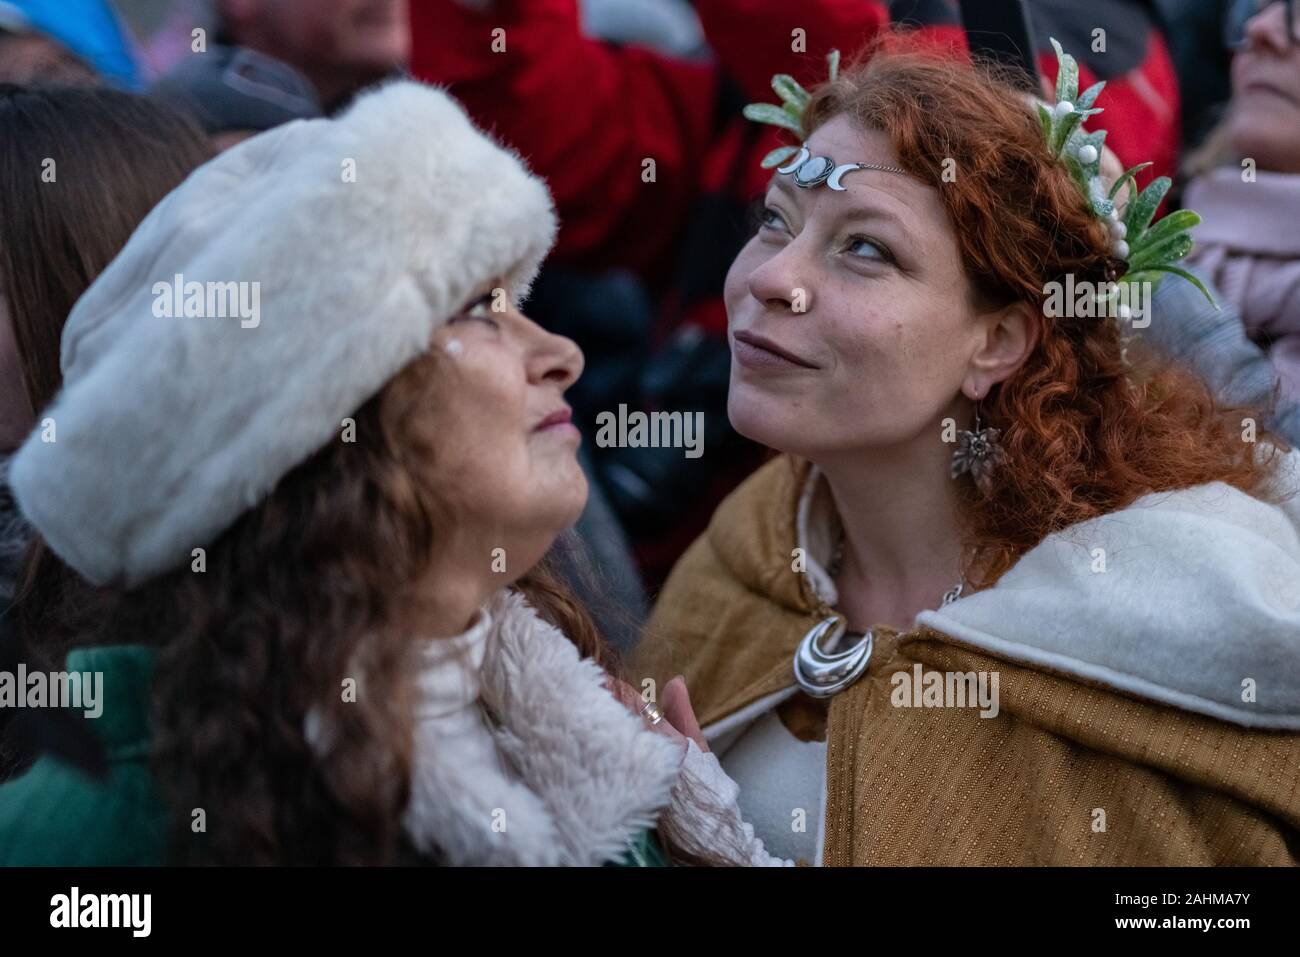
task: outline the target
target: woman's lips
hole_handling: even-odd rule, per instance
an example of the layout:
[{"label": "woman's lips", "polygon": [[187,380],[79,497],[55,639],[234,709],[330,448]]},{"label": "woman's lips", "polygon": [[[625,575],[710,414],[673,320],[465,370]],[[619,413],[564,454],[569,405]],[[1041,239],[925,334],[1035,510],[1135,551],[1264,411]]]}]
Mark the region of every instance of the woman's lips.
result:
[{"label": "woman's lips", "polygon": [[732,351],[733,357],[743,366],[749,369],[768,372],[817,369],[817,366],[786,350],[766,338],[744,331],[739,331],[733,334]]},{"label": "woman's lips", "polygon": [[552,413],[546,417],[534,427],[533,431],[537,433],[560,435],[572,437],[580,437],[580,432],[571,422],[572,414],[571,409],[567,406]]},{"label": "woman's lips", "polygon": [[1242,87],[1245,92],[1263,92],[1283,99],[1294,105],[1298,103],[1296,95],[1269,81],[1256,79],[1246,81]]}]

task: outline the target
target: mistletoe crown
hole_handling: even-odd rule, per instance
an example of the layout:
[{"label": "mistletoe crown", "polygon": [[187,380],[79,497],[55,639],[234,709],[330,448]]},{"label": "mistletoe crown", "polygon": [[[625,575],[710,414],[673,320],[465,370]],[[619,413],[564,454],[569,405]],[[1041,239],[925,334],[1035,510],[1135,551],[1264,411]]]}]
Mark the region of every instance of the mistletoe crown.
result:
[{"label": "mistletoe crown", "polygon": [[[1080,93],[1077,61],[1053,38],[1052,43],[1059,64],[1053,105],[1036,102],[1036,110],[1050,155],[1064,166],[1093,211],[1108,229],[1113,257],[1124,262],[1126,267],[1117,284],[1149,283],[1152,289],[1167,274],[1179,275],[1191,283],[1217,308],[1213,298],[1198,277],[1174,264],[1191,253],[1194,243],[1189,231],[1201,221],[1199,214],[1187,209],[1172,212],[1153,224],[1155,211],[1172,185],[1169,177],[1159,176],[1138,192],[1135,175],[1153,164],[1145,161],[1126,170],[1108,189],[1101,175],[1101,160],[1107,131],[1085,132],[1083,121],[1104,111],[1093,105],[1106,85],[1102,80]],[[789,74],[776,74],[771,85],[782,102],[750,104],[742,111],[749,120],[779,127],[805,141],[804,113],[811,95]],[[764,156],[762,167],[775,168],[800,151],[795,146],[781,146]],[[838,77],[841,53],[833,49],[828,56],[830,82]],[[1121,212],[1116,200],[1126,185],[1131,187]]]}]

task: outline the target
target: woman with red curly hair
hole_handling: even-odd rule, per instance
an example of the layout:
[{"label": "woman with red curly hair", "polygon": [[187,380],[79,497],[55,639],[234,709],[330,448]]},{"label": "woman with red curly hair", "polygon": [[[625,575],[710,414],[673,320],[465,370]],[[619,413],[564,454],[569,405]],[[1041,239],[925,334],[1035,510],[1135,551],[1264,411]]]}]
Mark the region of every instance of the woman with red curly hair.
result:
[{"label": "woman with red curly hair", "polygon": [[1300,835],[1300,541],[1296,456],[1256,429],[1254,413],[1218,407],[1201,381],[1145,358],[1111,319],[1063,315],[1049,301],[1053,283],[1098,289],[1141,264],[1103,198],[1080,191],[1077,167],[1098,162],[1091,144],[1063,156],[1043,136],[1076,107],[1067,100],[1035,117],[1018,94],[987,70],[893,48],[817,88],[802,108],[803,147],[770,181],[760,227],[732,265],[725,289],[733,360],[728,414],[738,431],[782,453],[735,491],[677,566],[661,595],[634,673],[658,679],[684,674],[699,721],[684,721],[699,746],[710,747],[740,788],[740,809],[772,853],[822,864],[1295,864]]}]

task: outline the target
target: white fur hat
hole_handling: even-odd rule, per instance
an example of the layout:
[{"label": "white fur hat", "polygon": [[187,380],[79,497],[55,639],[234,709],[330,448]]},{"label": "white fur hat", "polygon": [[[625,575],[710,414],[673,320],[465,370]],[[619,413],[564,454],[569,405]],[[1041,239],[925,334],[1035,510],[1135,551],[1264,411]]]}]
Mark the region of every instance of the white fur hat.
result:
[{"label": "white fur hat", "polygon": [[556,222],[548,190],[518,159],[475,129],[457,103],[439,89],[398,81],[364,97],[338,119],[299,121],[251,139],[200,168],[158,205],[71,312],[62,339],[63,389],[11,463],[11,484],[19,507],[56,553],[91,582],[133,585],[189,561],[192,549],[210,545],[239,515],[265,498],[281,477],[341,433],[342,422],[427,348],[434,330],[488,284],[503,279],[521,298],[554,239]]}]

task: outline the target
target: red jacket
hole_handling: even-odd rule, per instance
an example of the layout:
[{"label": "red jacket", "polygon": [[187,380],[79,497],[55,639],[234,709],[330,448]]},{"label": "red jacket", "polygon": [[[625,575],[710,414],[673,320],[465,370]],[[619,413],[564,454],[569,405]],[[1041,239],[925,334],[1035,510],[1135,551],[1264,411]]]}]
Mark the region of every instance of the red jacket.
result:
[{"label": "red jacket", "polygon": [[[725,74],[739,84],[748,100],[772,101],[771,74],[787,71],[809,86],[825,76],[825,54],[834,46],[850,54],[888,25],[886,5],[870,0],[698,0],[696,6],[717,63],[693,63],[636,47],[616,47],[582,35],[576,0],[497,0],[487,13],[477,13],[454,0],[426,0],[412,5],[414,40],[413,70],[418,78],[448,86],[477,120],[519,151],[552,188],[562,223],[555,259],[595,269],[626,265],[662,285],[675,242],[700,195],[722,187],[744,200],[760,195],[770,174],[757,166],[760,158],[780,141],[775,130],[764,130],[756,143],[744,145],[753,162],[737,165],[739,115],[718,115]],[[1151,32],[1147,55],[1137,69],[1108,83],[1094,127],[1108,129],[1108,143],[1127,167],[1147,159],[1155,163],[1142,179],[1173,172],[1179,132],[1177,87],[1171,59],[1159,33]],[[937,41],[965,50],[965,35],[958,26],[938,25],[924,29]],[[1054,81],[1057,62],[1050,50],[1040,56],[1041,73]],[[792,53],[792,30],[803,29],[807,53]],[[1081,62],[1081,87],[1095,82],[1095,75]],[[654,160],[654,182],[643,181],[647,160]],[[740,167],[740,182],[721,182]]]}]

